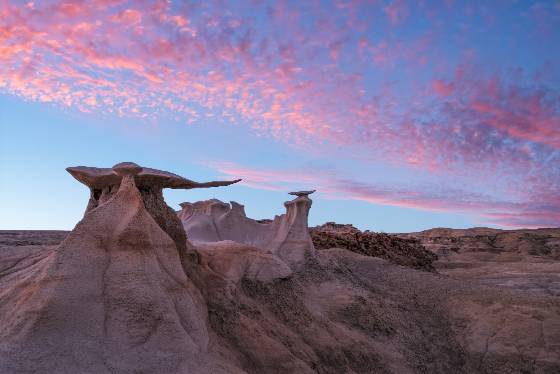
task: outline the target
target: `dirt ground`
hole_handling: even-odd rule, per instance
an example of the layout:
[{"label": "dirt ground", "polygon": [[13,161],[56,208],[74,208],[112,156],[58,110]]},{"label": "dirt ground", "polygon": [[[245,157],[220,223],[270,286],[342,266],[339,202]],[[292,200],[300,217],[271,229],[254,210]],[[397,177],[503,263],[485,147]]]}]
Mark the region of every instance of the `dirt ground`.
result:
[{"label": "dirt ground", "polygon": [[[440,257],[435,263],[437,272],[428,272],[397,265],[381,259],[334,248],[319,251],[317,258],[288,278],[267,282],[245,280],[224,286],[223,282],[203,275],[194,281],[206,302],[209,336],[209,359],[220,362],[225,372],[270,373],[555,373],[560,371],[560,266],[555,247],[550,251],[518,245],[519,240],[507,241],[507,249],[475,244],[473,239],[455,240],[452,248],[443,242],[451,237],[429,240],[416,232],[416,236]],[[67,233],[59,231],[0,231],[0,290],[6,290],[10,275],[30,269],[51,253]],[[13,336],[6,337],[7,326],[2,326],[0,352],[5,351]],[[0,372],[23,372],[24,366],[0,366]],[[545,233],[553,237],[546,239],[554,245],[554,234]],[[208,372],[201,366],[200,372]]]}]

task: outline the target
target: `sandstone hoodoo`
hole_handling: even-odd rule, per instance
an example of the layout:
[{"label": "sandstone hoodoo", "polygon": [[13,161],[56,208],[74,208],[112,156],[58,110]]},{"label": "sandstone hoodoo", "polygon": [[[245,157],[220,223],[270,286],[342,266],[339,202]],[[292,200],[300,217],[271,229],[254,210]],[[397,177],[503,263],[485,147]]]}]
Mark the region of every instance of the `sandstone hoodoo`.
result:
[{"label": "sandstone hoodoo", "polygon": [[84,217],[57,249],[41,255],[24,271],[15,271],[1,278],[2,299],[0,310],[2,318],[0,360],[0,372],[96,373],[127,372],[136,367],[146,372],[230,372],[216,367],[220,361],[207,359],[209,337],[206,305],[200,291],[187,276],[180,257],[187,247],[185,235],[179,220],[163,200],[162,188],[189,188],[223,186],[236,182],[196,183],[167,172],[141,167],[133,163],[121,163],[110,169],[79,167],[67,169],[74,177],[90,187],[91,197]]},{"label": "sandstone hoodoo", "polygon": [[144,205],[154,219],[163,230],[170,235],[175,242],[179,249],[183,249],[185,241],[184,231],[174,211],[164,202],[162,190],[166,188],[177,189],[188,189],[227,186],[239,182],[241,179],[230,181],[216,181],[201,183],[190,180],[169,172],[140,166],[131,162],[122,162],[111,168],[101,168],[80,166],[76,167],[70,167],[66,169],[71,175],[90,189],[90,198],[86,209],[86,213],[107,201],[115,194],[119,187],[124,174],[130,172],[134,174],[134,180],[138,190],[141,194]]},{"label": "sandstone hoodoo", "polygon": [[275,217],[269,222],[260,222],[247,217],[243,205],[233,201],[228,204],[215,199],[190,203],[186,202],[181,204],[182,209],[178,214],[190,239],[196,243],[209,243],[227,240],[248,245],[273,254],[295,267],[302,265],[308,259],[314,256],[315,251],[308,228],[308,215],[313,201],[307,196],[315,191],[290,192],[297,197],[284,203],[287,213]]}]

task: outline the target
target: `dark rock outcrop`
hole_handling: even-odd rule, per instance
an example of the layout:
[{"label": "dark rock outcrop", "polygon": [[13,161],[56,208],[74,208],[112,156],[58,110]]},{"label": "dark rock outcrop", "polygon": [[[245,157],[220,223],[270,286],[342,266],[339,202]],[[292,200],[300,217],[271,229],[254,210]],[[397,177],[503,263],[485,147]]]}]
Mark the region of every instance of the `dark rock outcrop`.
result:
[{"label": "dark rock outcrop", "polygon": [[318,249],[341,248],[349,250],[364,255],[383,258],[397,264],[423,270],[431,271],[435,271],[433,263],[437,259],[437,255],[425,249],[419,241],[414,239],[405,239],[383,233],[378,233],[367,231],[363,232],[349,224],[337,224],[333,222],[329,222],[325,224],[311,228],[310,231],[314,246]]}]

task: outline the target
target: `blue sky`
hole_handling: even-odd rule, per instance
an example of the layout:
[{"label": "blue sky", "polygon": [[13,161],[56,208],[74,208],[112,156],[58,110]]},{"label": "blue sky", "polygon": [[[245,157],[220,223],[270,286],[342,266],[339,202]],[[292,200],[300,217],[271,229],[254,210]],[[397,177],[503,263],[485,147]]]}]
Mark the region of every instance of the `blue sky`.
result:
[{"label": "blue sky", "polygon": [[[206,126],[179,126],[175,123],[160,123],[152,124],[132,119],[107,119],[99,121],[86,114],[70,110],[61,111],[46,104],[24,101],[4,94],[0,97],[1,117],[0,167],[3,177],[0,186],[0,204],[3,212],[0,216],[0,229],[71,229],[82,216],[89,197],[89,190],[70,176],[64,169],[68,166],[86,165],[90,166],[109,167],[121,161],[132,160],[142,165],[168,170],[197,181],[217,180],[222,176],[205,163],[211,160],[236,160],[240,162],[258,161],[257,165],[265,167],[270,163],[279,164],[279,154],[283,164],[303,165],[301,153],[294,155],[289,146],[264,138],[243,141],[248,135],[240,128],[223,129],[223,125],[210,123]],[[440,213],[372,204],[358,201],[325,199],[319,191],[313,198],[314,202],[310,215],[310,224],[315,225],[330,221],[353,224],[363,229],[391,232],[418,230],[438,226],[469,227],[475,222],[458,214]],[[236,185],[228,187],[196,190],[165,190],[167,204],[177,210],[180,202],[217,198],[224,201],[237,201],[245,205],[247,214],[255,218],[268,218],[284,212],[283,202],[291,199],[287,193]],[[212,136],[207,127],[214,127],[222,136]],[[232,152],[231,144],[238,145]],[[313,187],[302,183],[302,188]]]}]

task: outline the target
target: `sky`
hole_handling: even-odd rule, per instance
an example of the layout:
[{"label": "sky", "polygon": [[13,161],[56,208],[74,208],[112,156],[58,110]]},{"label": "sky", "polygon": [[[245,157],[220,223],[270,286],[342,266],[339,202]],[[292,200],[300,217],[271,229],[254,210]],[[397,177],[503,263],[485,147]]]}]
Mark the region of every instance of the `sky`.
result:
[{"label": "sky", "polygon": [[176,210],[180,202],[215,198],[244,204],[249,217],[260,219],[283,213],[289,190],[315,189],[309,225],[333,221],[375,231],[408,232],[437,227],[469,227],[526,228],[560,227],[560,1],[495,0],[490,2],[446,0],[442,1],[181,1],[105,0],[77,1],[24,1],[0,0],[0,229],[70,229],[81,219],[89,196],[87,188],[73,179],[64,168],[78,165],[108,167],[124,160],[169,171],[197,181],[243,178],[241,183],[223,188],[165,191],[166,202]]}]

